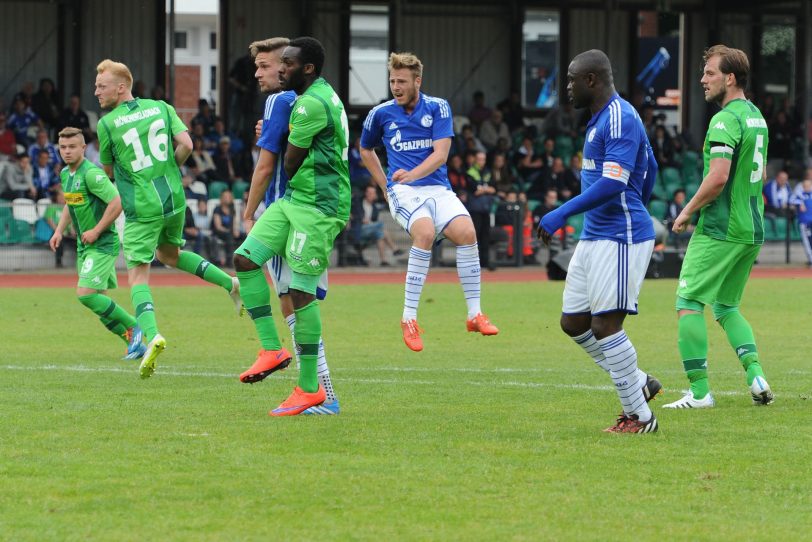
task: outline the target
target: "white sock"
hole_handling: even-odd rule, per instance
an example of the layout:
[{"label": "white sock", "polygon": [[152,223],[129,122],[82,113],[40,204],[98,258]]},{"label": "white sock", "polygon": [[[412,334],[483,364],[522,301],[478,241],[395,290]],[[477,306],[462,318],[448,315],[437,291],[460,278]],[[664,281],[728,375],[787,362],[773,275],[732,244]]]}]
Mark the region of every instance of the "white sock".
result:
[{"label": "white sock", "polygon": [[[590,357],[594,360],[596,364],[608,373],[610,370],[599,344],[592,331],[588,330],[586,333],[572,338],[577,344],[583,348]],[[647,377],[645,372],[638,368],[637,373],[638,382],[640,382],[641,388]]]},{"label": "white sock", "polygon": [[409,254],[405,285],[405,296],[403,314],[403,321],[412,320],[416,320],[417,316],[417,310],[422,291],[428,272],[430,266],[431,254],[431,250],[425,250],[412,246],[410,250]]},{"label": "white sock", "polygon": [[456,263],[458,276],[461,284],[466,301],[468,313],[468,318],[472,318],[481,312],[480,298],[481,292],[481,272],[477,242],[469,245],[461,245],[456,247]]},{"label": "white sock", "polygon": [[290,330],[292,341],[293,350],[297,365],[297,370],[300,364],[299,355],[298,349],[296,344],[294,331],[296,320],[295,313],[284,318]]},{"label": "white sock", "polygon": [[597,341],[605,357],[605,361],[609,368],[609,373],[615,385],[618,395],[624,411],[627,415],[637,414],[639,420],[644,422],[650,420],[652,415],[643,395],[639,375],[643,372],[638,372],[636,351],[623,330]]}]

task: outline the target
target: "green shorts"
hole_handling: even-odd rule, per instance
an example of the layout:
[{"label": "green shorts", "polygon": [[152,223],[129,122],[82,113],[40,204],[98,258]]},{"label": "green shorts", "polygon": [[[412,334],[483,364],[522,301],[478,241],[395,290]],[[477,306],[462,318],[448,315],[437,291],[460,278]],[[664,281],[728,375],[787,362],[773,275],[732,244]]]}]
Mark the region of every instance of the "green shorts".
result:
[{"label": "green shorts", "polygon": [[676,296],[709,305],[715,302],[730,306],[738,306],[754,263],[759,253],[761,246],[718,240],[703,234],[695,233],[690,240],[680,274]]},{"label": "green shorts", "polygon": [[282,255],[293,272],[308,275],[321,275],[327,268],[335,239],[347,223],[339,218],[326,216],[314,208],[293,204],[286,200],[279,200],[270,206],[259,218],[242,244],[234,253],[245,257],[261,267],[275,255]]},{"label": "green shorts", "polygon": [[93,248],[86,248],[77,254],[77,269],[79,277],[77,285],[79,287],[97,290],[117,289],[117,281],[115,265],[118,255],[114,256],[97,250]]},{"label": "green shorts", "polygon": [[163,245],[171,245],[181,247],[185,244],[183,237],[183,229],[185,221],[185,207],[183,212],[179,212],[169,217],[145,222],[125,221],[123,244],[125,260],[129,270],[139,265],[152,262],[154,258],[156,247]]}]

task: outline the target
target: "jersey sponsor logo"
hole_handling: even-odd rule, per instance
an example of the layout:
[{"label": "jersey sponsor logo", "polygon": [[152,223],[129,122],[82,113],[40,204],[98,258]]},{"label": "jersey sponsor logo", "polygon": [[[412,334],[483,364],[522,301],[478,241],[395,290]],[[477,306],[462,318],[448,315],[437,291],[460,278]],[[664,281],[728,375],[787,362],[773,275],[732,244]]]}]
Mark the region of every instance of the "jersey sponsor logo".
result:
[{"label": "jersey sponsor logo", "polygon": [[726,131],[726,127],[724,123],[720,121],[713,126],[714,130],[715,129],[723,130]]},{"label": "jersey sponsor logo", "polygon": [[587,138],[588,142],[592,142],[596,134],[597,129],[593,127],[593,128],[589,133],[588,137]]},{"label": "jersey sponsor logo", "polygon": [[432,139],[422,139],[410,141],[402,141],[401,131],[397,130],[395,135],[390,140],[390,145],[393,150],[397,152],[417,150],[427,149],[431,149],[433,145]]},{"label": "jersey sponsor logo", "polygon": [[390,129],[388,130],[396,130],[398,129],[398,125],[394,122],[391,122],[388,128]]},{"label": "jersey sponsor logo", "polygon": [[300,105],[296,110],[297,114],[307,116],[307,112],[305,107],[302,105]]},{"label": "jersey sponsor logo", "polygon": [[83,193],[71,192],[64,193],[65,200],[68,205],[73,206],[81,205],[85,203],[84,197]]},{"label": "jersey sponsor logo", "polygon": [[596,170],[597,168],[594,159],[592,159],[584,158],[582,162],[582,169],[589,170]]},{"label": "jersey sponsor logo", "polygon": [[433,117],[430,115],[424,115],[421,119],[421,124],[422,126],[427,128],[432,126],[433,122]]},{"label": "jersey sponsor logo", "polygon": [[746,123],[747,127],[756,128],[767,128],[767,122],[762,118],[747,118]]},{"label": "jersey sponsor logo", "polygon": [[141,111],[137,111],[131,114],[120,116],[114,119],[114,123],[117,128],[137,121],[156,116],[161,114],[160,108],[154,107]]},{"label": "jersey sponsor logo", "polygon": [[85,259],[81,269],[81,274],[87,274],[92,270],[93,264],[94,263],[93,258],[89,257]]}]

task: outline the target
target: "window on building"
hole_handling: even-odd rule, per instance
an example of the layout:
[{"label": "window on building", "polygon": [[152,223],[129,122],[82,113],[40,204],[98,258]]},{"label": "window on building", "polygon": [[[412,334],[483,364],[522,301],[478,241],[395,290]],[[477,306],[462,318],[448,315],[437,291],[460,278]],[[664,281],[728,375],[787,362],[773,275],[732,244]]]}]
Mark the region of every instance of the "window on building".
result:
[{"label": "window on building", "polygon": [[212,50],[216,50],[217,48],[217,33],[215,32],[211,32],[210,35],[210,49]]},{"label": "window on building", "polygon": [[217,68],[215,65],[211,65],[213,66],[210,66],[210,87],[212,91],[216,91],[217,87]]},{"label": "window on building", "polygon": [[349,61],[350,65],[349,84],[349,101],[351,105],[373,105],[389,97],[387,64],[388,58],[388,32],[389,22],[388,7],[379,5],[354,4],[351,9],[350,22],[350,46]]},{"label": "window on building", "polygon": [[763,20],[763,28],[760,45],[761,65],[758,81],[759,88],[755,88],[758,99],[761,100],[768,95],[772,96],[779,109],[782,101],[787,98],[791,103],[795,101],[796,60],[795,53],[795,44],[796,40],[794,19],[790,17],[764,15]]},{"label": "window on building", "polygon": [[527,9],[523,29],[523,70],[522,93],[523,103],[526,107],[535,108],[550,108],[558,105],[558,89],[560,85],[559,53],[560,17],[558,11]]},{"label": "window on building", "polygon": [[175,37],[175,49],[187,49],[187,32],[183,31],[176,31],[174,35]]}]

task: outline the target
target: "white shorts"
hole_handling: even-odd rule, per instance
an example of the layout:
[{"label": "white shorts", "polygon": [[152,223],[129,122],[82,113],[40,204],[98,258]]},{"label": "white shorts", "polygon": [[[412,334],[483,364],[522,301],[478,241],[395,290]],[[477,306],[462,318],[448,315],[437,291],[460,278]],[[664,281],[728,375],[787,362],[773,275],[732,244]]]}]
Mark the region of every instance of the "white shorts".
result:
[{"label": "white shorts", "polygon": [[611,312],[621,311],[631,314],[637,314],[637,304],[639,295],[651,257],[654,245],[654,240],[631,244],[620,243],[608,240],[582,241],[578,242],[568,268],[563,298],[562,313],[567,314],[577,314],[590,313],[594,315]]},{"label": "white shorts", "polygon": [[453,191],[439,185],[425,186],[412,186],[408,184],[392,184],[387,189],[390,212],[394,219],[399,224],[408,232],[415,220],[422,218],[429,218],[434,222],[436,236],[439,236],[451,221],[458,216],[470,216],[468,211]]},{"label": "white shorts", "polygon": [[[274,287],[278,296],[280,296],[288,294],[292,276],[291,270],[284,258],[278,255],[274,255],[267,263]],[[316,294],[316,299],[323,300],[326,298],[328,285],[328,273],[325,271],[319,278]]]}]

